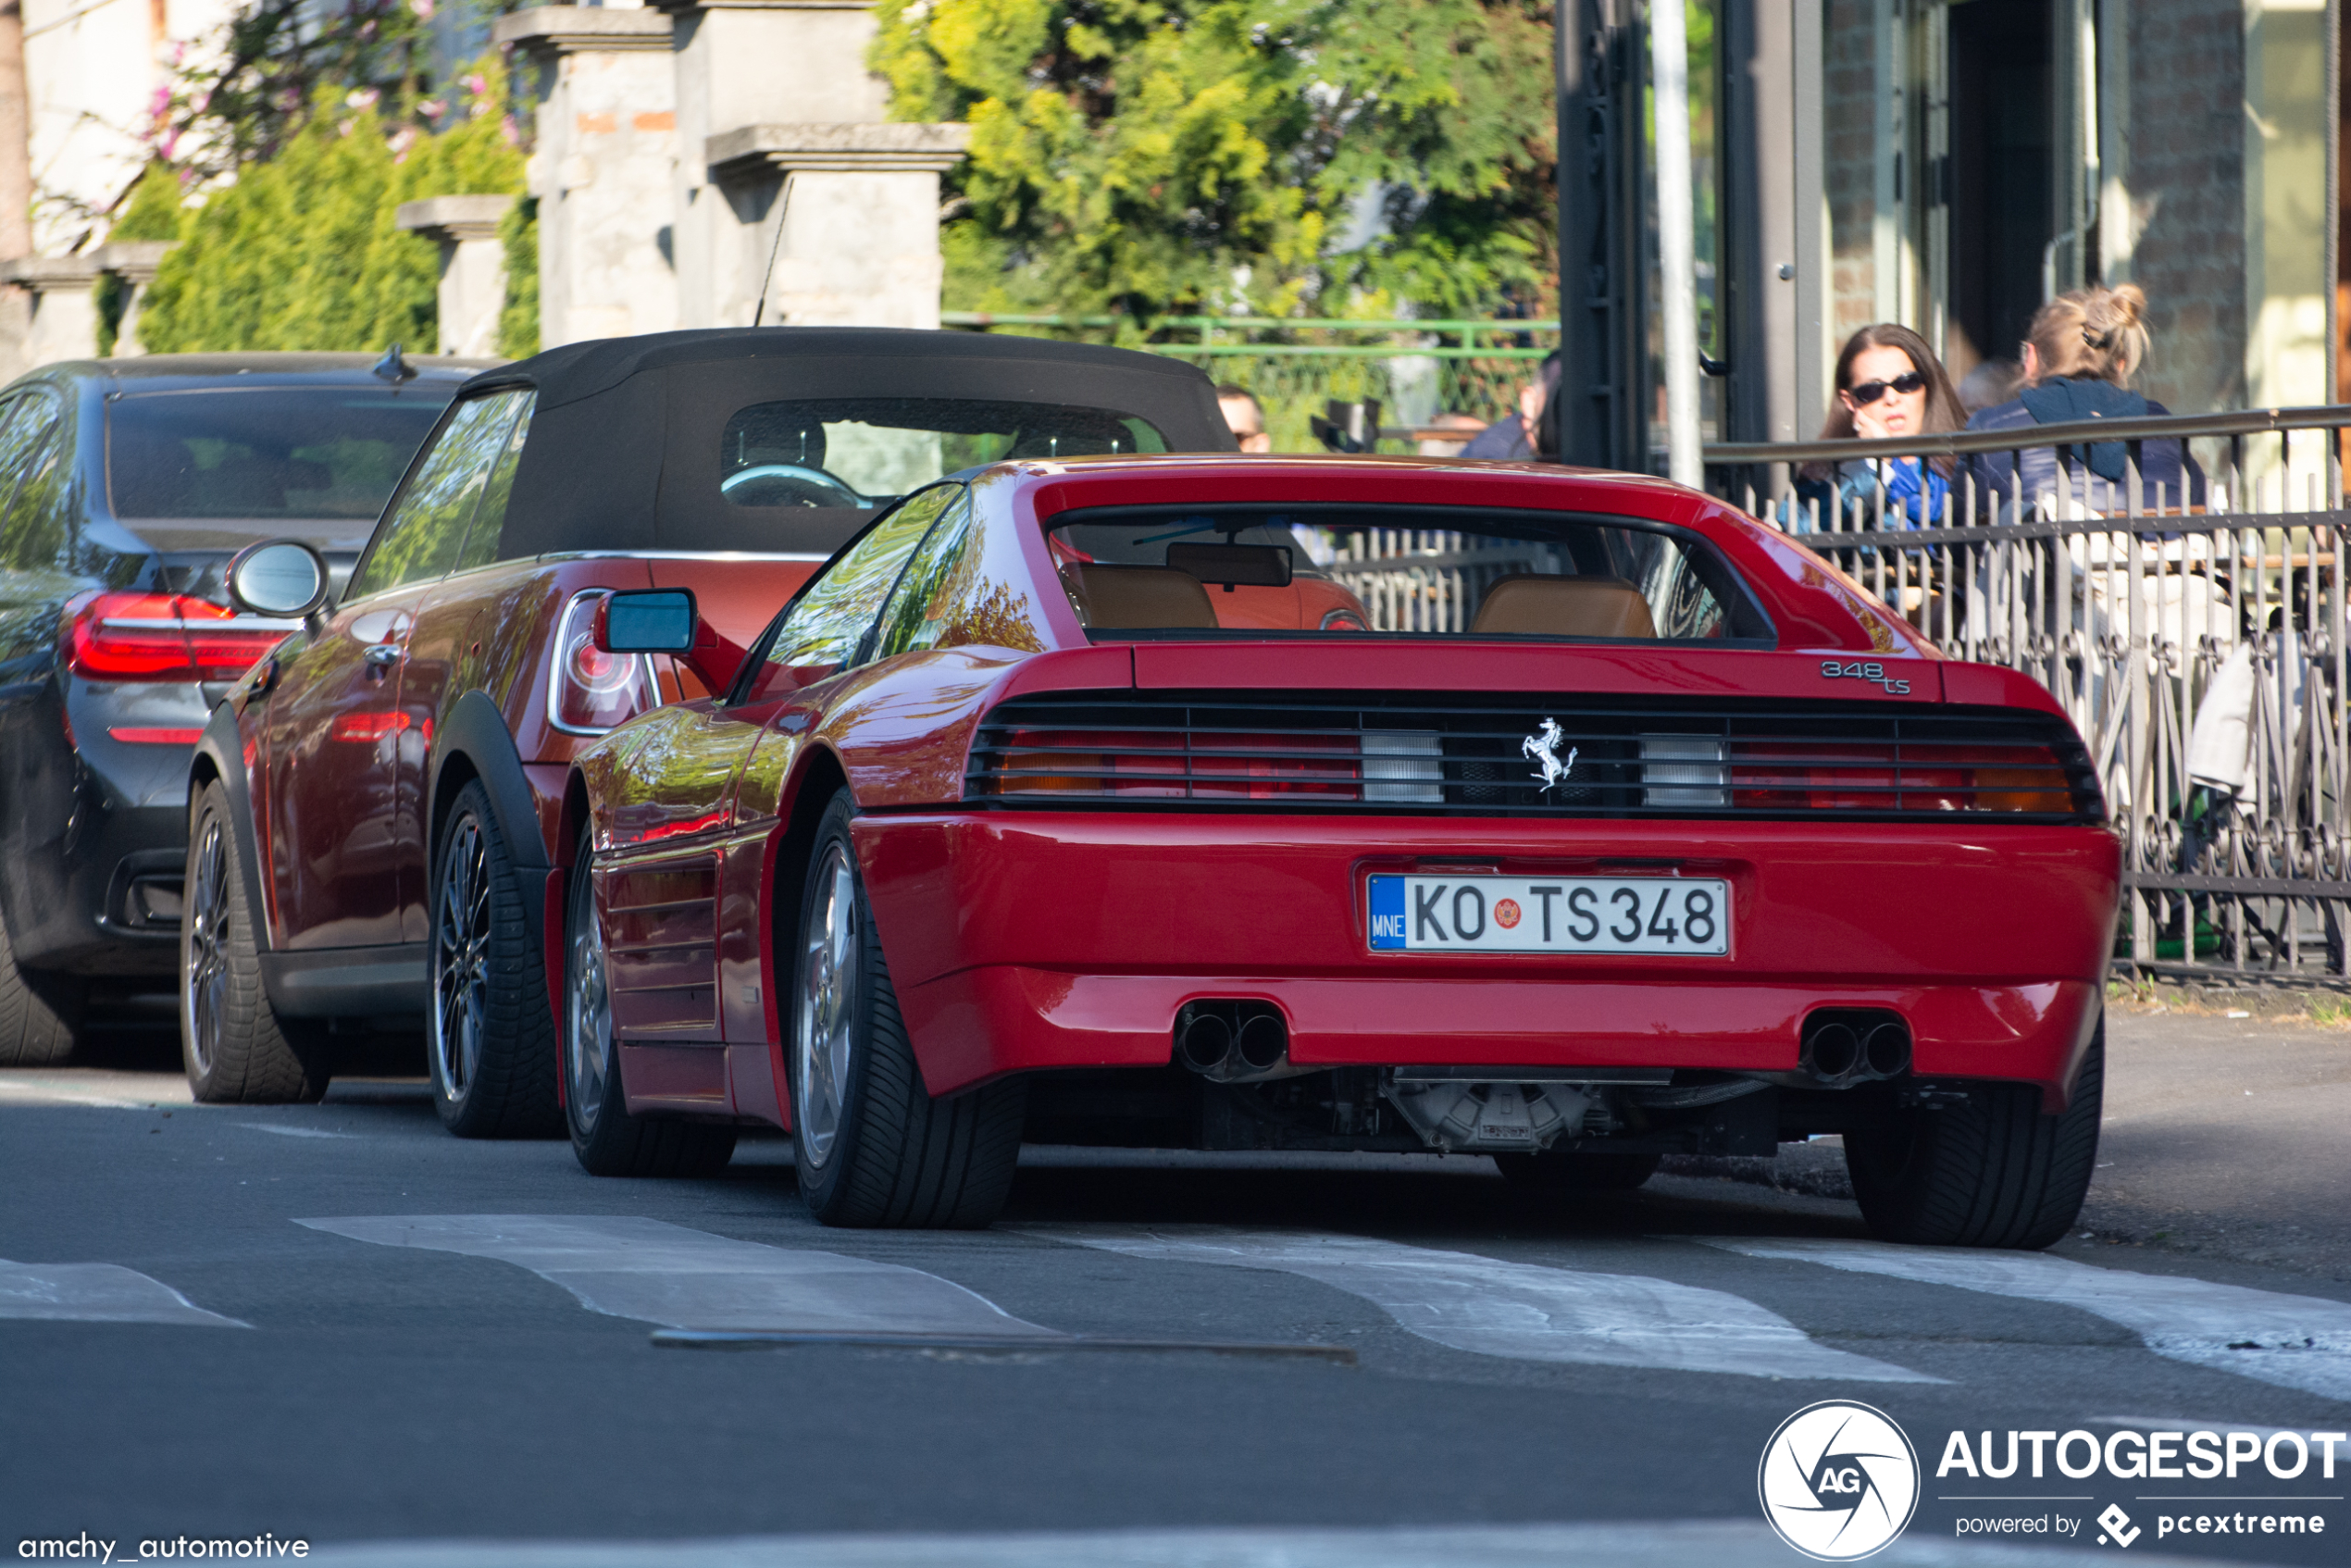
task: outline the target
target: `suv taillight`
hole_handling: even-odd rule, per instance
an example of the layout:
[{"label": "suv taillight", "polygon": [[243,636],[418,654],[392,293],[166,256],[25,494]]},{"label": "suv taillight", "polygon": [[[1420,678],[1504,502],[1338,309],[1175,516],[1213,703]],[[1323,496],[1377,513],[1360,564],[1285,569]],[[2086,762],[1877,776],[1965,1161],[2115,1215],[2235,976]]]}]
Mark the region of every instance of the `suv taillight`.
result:
[{"label": "suv taillight", "polygon": [[592,637],[594,611],[609,591],[596,590],[577,594],[566,608],[555,638],[554,665],[550,674],[549,716],[555,728],[576,734],[601,734],[658,703],[651,664],[643,655],[617,654],[596,649]]},{"label": "suv taillight", "polygon": [[187,595],[104,591],[70,604],[62,636],[68,666],[74,673],[89,679],[125,681],[232,680],[243,675],[287,634],[285,624],[239,616],[226,607]]}]

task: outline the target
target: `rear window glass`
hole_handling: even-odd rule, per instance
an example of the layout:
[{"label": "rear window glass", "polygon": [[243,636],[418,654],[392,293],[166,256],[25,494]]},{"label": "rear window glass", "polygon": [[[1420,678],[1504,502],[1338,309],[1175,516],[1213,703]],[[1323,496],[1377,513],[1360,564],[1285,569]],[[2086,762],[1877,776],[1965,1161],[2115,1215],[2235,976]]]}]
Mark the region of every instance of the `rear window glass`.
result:
[{"label": "rear window glass", "polygon": [[1681,529],[1621,517],[1468,508],[1287,507],[1278,508],[1127,508],[1064,514],[1048,535],[1064,586],[1093,641],[1362,634],[1769,645],[1773,629],[1746,584],[1705,540]]},{"label": "rear window glass", "polygon": [[1107,410],[1042,404],[926,398],[779,401],[742,408],[730,419],[722,435],[720,491],[739,506],[871,507],[887,505],[948,473],[1000,460],[1165,452],[1162,432],[1144,419]]},{"label": "rear window glass", "polygon": [[451,388],[440,391],[352,388],[229,388],[118,396],[109,403],[106,461],[111,509],[123,519],[329,519],[373,521],[445,406]]}]

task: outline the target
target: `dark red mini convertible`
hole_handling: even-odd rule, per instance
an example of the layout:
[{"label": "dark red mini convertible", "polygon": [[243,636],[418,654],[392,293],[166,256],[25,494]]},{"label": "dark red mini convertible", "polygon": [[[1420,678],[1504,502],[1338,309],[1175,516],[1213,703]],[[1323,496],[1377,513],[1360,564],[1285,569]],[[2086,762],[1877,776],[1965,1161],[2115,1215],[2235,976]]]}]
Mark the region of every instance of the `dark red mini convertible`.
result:
[{"label": "dark red mini convertible", "polygon": [[[2101,988],[2116,917],[2119,857],[2088,756],[2049,694],[2016,673],[1952,660],[1802,546],[1694,492],[1644,478],[1416,460],[1145,457],[1002,463],[921,489],[867,528],[783,608],[734,669],[709,673],[719,697],[647,712],[579,753],[563,803],[565,1089],[575,1147],[591,1171],[653,1174],[722,1161],[744,1122],[790,1128],[807,1202],[833,1225],[985,1225],[1004,1200],[1022,1139],[1135,1146],[1474,1151],[1537,1187],[1636,1186],[1669,1153],[1772,1154],[1780,1141],[1842,1133],[1866,1217],[1886,1238],[1962,1245],[2045,1246],[2073,1219],[2095,1162],[2103,1054]],[[592,636],[616,655],[708,648],[690,591],[655,588],[603,600]]]}]

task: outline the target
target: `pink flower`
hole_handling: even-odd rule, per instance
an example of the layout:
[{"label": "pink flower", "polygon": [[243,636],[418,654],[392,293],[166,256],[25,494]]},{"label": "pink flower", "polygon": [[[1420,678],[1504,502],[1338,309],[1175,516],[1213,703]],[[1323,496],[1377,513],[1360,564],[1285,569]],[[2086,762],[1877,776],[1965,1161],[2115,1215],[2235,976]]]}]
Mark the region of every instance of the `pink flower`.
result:
[{"label": "pink flower", "polygon": [[417,106],[419,113],[428,118],[437,120],[446,114],[449,106],[445,100],[427,98],[419,101]]},{"label": "pink flower", "polygon": [[374,108],[381,95],[376,88],[355,89],[346,95],[346,103],[349,107],[363,111]]},{"label": "pink flower", "polygon": [[477,97],[484,96],[490,92],[490,85],[486,77],[479,73],[471,73],[464,79],[463,85],[468,94]]},{"label": "pink flower", "polygon": [[429,20],[434,13],[434,0],[409,0],[411,9],[420,20]]}]

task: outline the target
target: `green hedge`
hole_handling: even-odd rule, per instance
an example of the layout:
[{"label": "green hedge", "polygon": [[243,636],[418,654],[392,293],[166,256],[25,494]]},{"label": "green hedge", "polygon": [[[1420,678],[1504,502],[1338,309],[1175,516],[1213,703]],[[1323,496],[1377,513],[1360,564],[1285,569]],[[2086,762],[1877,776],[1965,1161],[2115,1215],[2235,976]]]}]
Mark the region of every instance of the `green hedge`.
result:
[{"label": "green hedge", "polygon": [[[400,204],[442,194],[520,193],[524,161],[503,115],[504,72],[484,68],[485,90],[452,111],[459,122],[436,136],[405,130],[389,137],[373,106],[332,113],[325,102],[276,157],[244,167],[236,180],[176,213],[177,247],[168,255],[143,307],[139,336],[148,352],[307,350],[377,351],[396,341],[423,353],[436,346],[437,246],[393,224]],[[155,226],[139,202],[156,185],[166,202],[174,195],[151,174],[124,218]],[[519,283],[529,292],[529,338],[536,337],[536,273],[509,282],[510,301]]]}]

